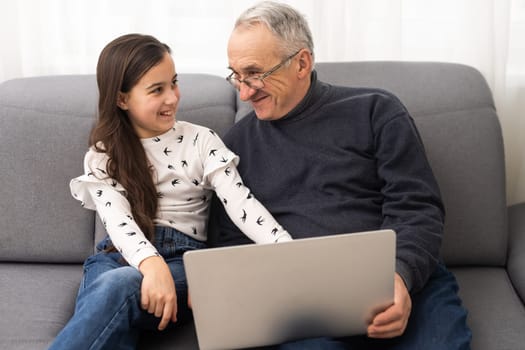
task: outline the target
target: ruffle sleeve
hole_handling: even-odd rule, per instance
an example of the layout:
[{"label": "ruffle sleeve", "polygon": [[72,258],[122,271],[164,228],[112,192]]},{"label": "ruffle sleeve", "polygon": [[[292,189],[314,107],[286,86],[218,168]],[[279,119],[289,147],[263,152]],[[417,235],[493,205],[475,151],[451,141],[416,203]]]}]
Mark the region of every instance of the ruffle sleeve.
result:
[{"label": "ruffle sleeve", "polygon": [[93,184],[103,185],[103,184],[111,186],[114,190],[119,192],[125,196],[125,190],[120,183],[108,176],[107,167],[109,157],[104,153],[98,152],[91,147],[84,157],[84,174],[71,180],[70,183],[70,188],[72,196],[81,202],[82,206],[87,209],[96,210],[96,205],[89,191],[89,186]]}]

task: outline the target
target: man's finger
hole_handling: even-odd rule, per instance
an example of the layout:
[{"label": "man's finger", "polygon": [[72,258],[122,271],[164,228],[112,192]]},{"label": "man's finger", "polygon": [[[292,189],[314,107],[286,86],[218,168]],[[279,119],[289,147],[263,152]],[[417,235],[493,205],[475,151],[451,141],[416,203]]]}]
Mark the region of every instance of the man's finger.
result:
[{"label": "man's finger", "polygon": [[398,336],[402,334],[404,330],[403,323],[401,321],[381,326],[373,325],[369,326],[367,332],[369,337],[374,338],[390,338]]}]

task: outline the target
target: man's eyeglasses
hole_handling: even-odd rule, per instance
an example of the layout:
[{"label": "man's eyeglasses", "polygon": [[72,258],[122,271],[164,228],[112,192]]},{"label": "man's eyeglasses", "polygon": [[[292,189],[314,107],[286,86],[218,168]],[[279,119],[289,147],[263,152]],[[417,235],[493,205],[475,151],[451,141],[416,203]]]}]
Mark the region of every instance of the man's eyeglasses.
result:
[{"label": "man's eyeglasses", "polygon": [[244,79],[240,79],[235,76],[236,72],[232,72],[226,79],[229,83],[233,85],[239,91],[241,83],[246,84],[249,88],[257,90],[264,88],[264,79],[266,78],[283,66],[287,62],[298,54],[302,49],[301,49],[293,54],[287,57],[278,64],[272,68],[268,71],[260,75],[256,76],[250,76]]}]

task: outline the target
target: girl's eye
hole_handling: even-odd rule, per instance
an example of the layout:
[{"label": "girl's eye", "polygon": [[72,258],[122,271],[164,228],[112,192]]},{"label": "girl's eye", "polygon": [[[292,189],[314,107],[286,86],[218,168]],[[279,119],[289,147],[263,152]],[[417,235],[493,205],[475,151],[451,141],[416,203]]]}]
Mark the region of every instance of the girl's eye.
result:
[{"label": "girl's eye", "polygon": [[178,84],[178,79],[173,79],[172,82],[172,87],[176,87]]},{"label": "girl's eye", "polygon": [[154,93],[161,93],[162,91],[162,87],[158,87],[153,90],[151,91]]}]

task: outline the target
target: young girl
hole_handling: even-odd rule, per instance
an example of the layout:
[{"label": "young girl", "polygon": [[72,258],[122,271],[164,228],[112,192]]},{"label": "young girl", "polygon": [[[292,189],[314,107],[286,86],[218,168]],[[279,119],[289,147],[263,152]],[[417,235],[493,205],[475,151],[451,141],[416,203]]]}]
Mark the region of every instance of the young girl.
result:
[{"label": "young girl", "polygon": [[256,243],[276,242],[291,239],[289,235],[251,194],[248,188],[244,186],[236,168],[238,157],[229,150],[212,130],[186,122],[176,121],[175,117],[180,97],[175,67],[168,47],[151,36],[129,34],[118,38],[108,44],[101,53],[97,67],[97,80],[99,91],[98,120],[90,136],[90,148],[84,159],[85,174],[72,180],[70,185],[72,193],[86,208],[97,211],[108,233],[107,237],[97,245],[98,253],[87,259],[73,317],[51,345],[51,349],[135,349],[140,329],[164,329],[172,322],[188,319],[191,315],[188,304],[186,279],[181,257],[185,251],[205,248],[208,208],[213,189],[218,195],[235,224]]}]

